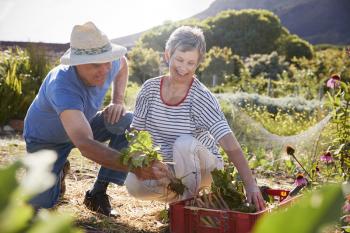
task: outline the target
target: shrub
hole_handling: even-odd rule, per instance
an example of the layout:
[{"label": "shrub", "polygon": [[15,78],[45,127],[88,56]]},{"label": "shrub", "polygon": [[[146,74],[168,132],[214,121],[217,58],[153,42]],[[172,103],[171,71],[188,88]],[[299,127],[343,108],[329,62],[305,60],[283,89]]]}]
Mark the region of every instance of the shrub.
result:
[{"label": "shrub", "polygon": [[183,25],[194,26],[200,27],[201,28],[205,31],[207,31],[208,26],[199,21],[195,19],[187,19],[189,20],[184,20],[176,22],[167,21],[162,25],[155,27],[150,30],[149,30],[143,34],[142,35],[139,41],[143,48],[151,48],[155,51],[162,52],[164,52],[166,42],[172,32],[177,28]]},{"label": "shrub", "polygon": [[[243,68],[244,70],[244,65],[241,59],[237,55],[233,55],[232,50],[226,47],[222,48],[217,47],[213,47],[207,53],[204,61],[201,65],[199,69],[200,74],[200,78],[203,83],[207,85],[219,85],[228,81],[232,80],[231,76],[239,77]],[[216,77],[216,80],[213,78]]]},{"label": "shrub", "polygon": [[269,113],[273,114],[277,114],[278,112],[287,113],[292,111],[298,113],[305,112],[309,114],[312,114],[320,110],[322,106],[322,102],[317,100],[313,100],[309,101],[301,97],[293,97],[273,98],[261,95],[255,94],[251,94],[242,92],[238,92],[233,94],[218,94],[216,95],[219,100],[225,100],[241,108],[252,107],[264,107]]},{"label": "shrub", "polygon": [[282,39],[282,42],[279,48],[286,57],[286,60],[289,61],[293,59],[294,58],[299,58],[303,57],[307,59],[312,59],[314,55],[314,53],[313,48],[311,44],[295,35],[289,35]]},{"label": "shrub", "polygon": [[231,10],[220,12],[217,16],[208,19],[203,22],[211,28],[206,35],[207,39],[208,48],[215,46],[231,48],[235,53],[241,56],[248,56],[252,54],[258,53],[262,54],[266,53],[270,53],[276,49],[278,39],[284,32],[283,28],[278,17],[274,13],[264,10],[243,10],[239,11]]},{"label": "shrub", "polygon": [[17,49],[15,51],[11,50],[0,52],[0,97],[1,101],[0,106],[0,125],[6,124],[9,119],[16,117],[22,113],[23,109],[27,106],[27,102],[28,98],[23,98],[23,89],[22,80],[28,78],[29,74],[29,58],[24,51]]},{"label": "shrub", "polygon": [[18,118],[23,119],[26,113],[28,108],[35,97],[39,89],[43,79],[52,67],[52,66],[46,56],[46,50],[36,47],[32,47],[27,50],[15,49],[11,49],[1,52],[0,53],[0,96],[1,100],[0,119],[0,126],[12,118]]},{"label": "shrub", "polygon": [[130,76],[130,80],[131,80],[140,84],[142,84],[147,80],[150,78],[158,76],[160,71],[159,72],[160,66],[160,55],[155,51],[151,48],[142,48],[140,44],[139,44],[131,50],[128,54],[129,60]]},{"label": "shrub", "polygon": [[246,66],[250,72],[251,76],[254,77],[260,75],[273,80],[277,80],[279,75],[281,75],[283,71],[288,71],[289,63],[285,61],[283,57],[279,56],[277,52],[273,51],[275,52],[273,52],[269,54],[255,54],[245,59],[245,62]]}]

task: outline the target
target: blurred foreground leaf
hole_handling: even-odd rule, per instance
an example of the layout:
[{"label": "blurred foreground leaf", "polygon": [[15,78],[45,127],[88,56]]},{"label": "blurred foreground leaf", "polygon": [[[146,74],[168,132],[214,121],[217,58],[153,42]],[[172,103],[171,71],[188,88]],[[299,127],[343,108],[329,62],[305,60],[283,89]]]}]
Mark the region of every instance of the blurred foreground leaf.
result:
[{"label": "blurred foreground leaf", "polygon": [[341,209],[344,202],[344,197],[342,191],[341,185],[326,185],[319,190],[308,193],[292,206],[287,209],[282,209],[271,214],[266,215],[259,219],[254,229],[253,233],[278,233],[282,232],[287,233],[309,233],[318,232],[324,226],[338,221],[341,215]]}]

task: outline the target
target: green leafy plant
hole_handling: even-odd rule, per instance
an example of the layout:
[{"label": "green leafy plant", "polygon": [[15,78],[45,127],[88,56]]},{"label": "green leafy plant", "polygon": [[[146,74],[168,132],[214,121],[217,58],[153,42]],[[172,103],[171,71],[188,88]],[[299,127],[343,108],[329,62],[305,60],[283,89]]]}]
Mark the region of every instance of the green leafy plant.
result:
[{"label": "green leafy plant", "polygon": [[19,106],[21,102],[22,86],[22,84],[19,78],[16,73],[17,64],[16,60],[12,65],[10,69],[5,76],[6,77],[0,77],[0,97],[1,101],[0,106],[1,111],[0,118],[0,125],[4,124],[15,115]]},{"label": "green leafy plant", "polygon": [[[158,161],[162,161],[162,157],[160,153],[159,154],[160,147],[153,147],[152,139],[150,134],[146,131],[141,131],[133,130],[126,134],[127,139],[129,142],[129,147],[122,151],[121,161],[124,165],[128,166],[130,170],[138,168],[148,167],[152,165],[153,162]],[[173,173],[172,176],[167,178],[171,179],[168,187],[168,189],[174,192],[179,195],[183,195],[186,188],[186,186],[182,183],[182,179],[185,177],[177,178]]]},{"label": "green leafy plant", "polygon": [[213,182],[211,186],[211,190],[213,194],[222,197],[229,208],[229,209],[238,211],[243,212],[255,212],[256,210],[254,206],[251,206],[246,203],[246,198],[244,194],[244,190],[243,181],[238,178],[238,174],[234,172],[234,168],[233,164],[226,164],[225,169],[215,169],[211,172],[212,176]]},{"label": "green leafy plant", "polygon": [[32,47],[27,50],[15,49],[11,49],[3,51],[0,51],[0,99],[2,100],[0,104],[0,125],[6,124],[11,119],[23,119],[32,101],[35,97],[44,78],[52,67],[52,65],[49,59],[46,55],[45,49],[38,47]]},{"label": "green leafy plant", "polygon": [[[335,137],[333,141],[332,146],[334,149],[334,155],[338,157],[340,161],[341,165],[342,173],[345,180],[350,181],[350,83],[342,81],[339,75],[333,75],[327,82],[327,87],[329,87],[332,92],[328,92],[328,106],[331,106],[332,110],[332,123],[336,125]],[[349,54],[350,57],[350,51]]]},{"label": "green leafy plant", "polygon": [[122,151],[121,162],[125,165],[129,166],[130,170],[131,169],[146,167],[150,166],[152,162],[157,161],[162,161],[162,157],[159,152],[160,148],[158,147],[153,147],[152,139],[150,134],[146,131],[141,131],[133,130],[126,134],[127,139],[129,142],[129,147]]},{"label": "green leafy plant", "polygon": [[342,227],[342,229],[346,232],[350,232],[350,194],[349,194],[346,199],[347,199],[343,207],[343,212],[344,214],[341,219]]}]

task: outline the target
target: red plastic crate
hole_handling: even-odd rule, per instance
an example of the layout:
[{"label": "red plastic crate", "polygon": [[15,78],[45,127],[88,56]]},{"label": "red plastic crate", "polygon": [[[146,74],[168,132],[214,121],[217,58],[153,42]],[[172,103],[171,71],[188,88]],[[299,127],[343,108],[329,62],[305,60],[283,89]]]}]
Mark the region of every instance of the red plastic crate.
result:
[{"label": "red plastic crate", "polygon": [[[187,206],[193,198],[176,202],[170,204],[170,232],[173,233],[247,233],[251,231],[255,223],[260,216],[271,211],[273,209],[266,209],[262,211],[254,213],[246,213],[234,211],[220,210],[209,209]],[[268,189],[264,191],[269,195],[277,198],[279,202],[283,201],[288,196],[289,192],[288,190]],[[204,220],[209,218],[215,223],[215,226],[209,226],[205,224]],[[283,205],[290,202],[290,200],[283,202]]]}]

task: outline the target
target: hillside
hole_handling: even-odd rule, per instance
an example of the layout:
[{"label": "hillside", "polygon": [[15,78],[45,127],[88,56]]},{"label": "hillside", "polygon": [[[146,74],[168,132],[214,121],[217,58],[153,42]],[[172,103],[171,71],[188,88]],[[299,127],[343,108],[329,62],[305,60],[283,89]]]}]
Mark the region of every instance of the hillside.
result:
[{"label": "hillside", "polygon": [[[284,26],[291,32],[314,44],[330,43],[331,44],[350,44],[350,24],[345,22],[350,22],[350,0],[216,0],[210,5],[208,9],[195,15],[191,18],[203,19],[214,16],[220,12],[225,10],[234,9],[238,10],[245,9],[266,9],[272,11],[280,17],[283,26]],[[128,47],[132,46],[142,33],[136,33],[126,37],[114,39],[114,41]]]},{"label": "hillside", "polygon": [[208,9],[192,17],[202,19],[210,17],[224,10],[233,9],[239,10],[251,8],[254,9],[266,9],[272,11],[280,17],[283,26],[284,26],[292,33],[294,33],[314,44],[326,43],[335,44],[350,44],[350,24],[345,22],[350,22],[350,0],[296,0],[292,1],[270,0],[215,0]]},{"label": "hillside", "polygon": [[282,23],[293,33],[297,34],[301,37],[315,44],[325,43],[334,44],[350,44],[350,1],[348,0],[314,0],[307,3],[297,6],[286,11],[277,12],[280,16]]},{"label": "hillside", "polygon": [[[273,12],[280,17],[282,24],[292,33],[297,35],[313,44],[324,44],[324,43],[340,45],[346,45],[350,44],[350,24],[345,22],[350,22],[350,0],[216,0],[205,10],[189,18],[205,19],[214,16],[222,11],[232,9],[238,10],[245,9],[265,9]],[[132,48],[143,32],[139,32],[131,35],[113,39],[112,41],[127,47],[128,49]],[[0,42],[0,47],[8,46],[7,42]],[[59,51],[65,51],[66,48],[59,47]],[[18,46],[23,46],[20,41]],[[61,45],[66,47],[68,45]],[[56,50],[56,44],[54,49]]]},{"label": "hillside", "polygon": [[212,16],[217,14],[221,11],[232,9],[238,10],[247,9],[264,9],[269,10],[274,12],[285,11],[287,10],[308,2],[312,1],[314,0],[298,0],[290,1],[292,0],[287,1],[275,0],[217,0],[212,3],[208,9],[192,17],[200,19],[204,19]]}]

